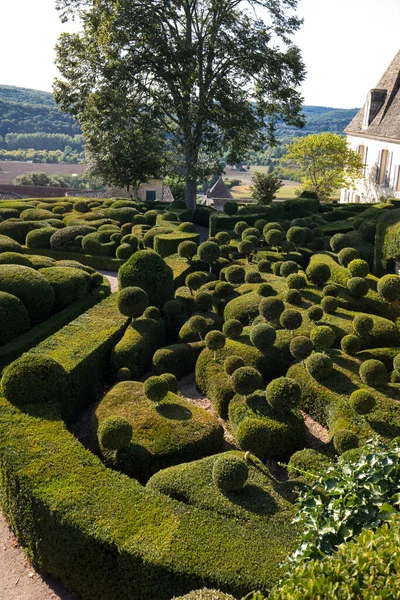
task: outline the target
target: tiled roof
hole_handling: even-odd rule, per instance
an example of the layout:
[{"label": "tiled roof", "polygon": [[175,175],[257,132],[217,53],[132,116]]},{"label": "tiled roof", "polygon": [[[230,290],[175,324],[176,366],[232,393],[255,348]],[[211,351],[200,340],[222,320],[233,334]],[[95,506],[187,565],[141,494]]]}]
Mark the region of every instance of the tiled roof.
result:
[{"label": "tiled roof", "polygon": [[214,185],[207,193],[207,197],[215,199],[233,199],[233,197],[228,189],[225,184],[221,177],[220,177]]}]

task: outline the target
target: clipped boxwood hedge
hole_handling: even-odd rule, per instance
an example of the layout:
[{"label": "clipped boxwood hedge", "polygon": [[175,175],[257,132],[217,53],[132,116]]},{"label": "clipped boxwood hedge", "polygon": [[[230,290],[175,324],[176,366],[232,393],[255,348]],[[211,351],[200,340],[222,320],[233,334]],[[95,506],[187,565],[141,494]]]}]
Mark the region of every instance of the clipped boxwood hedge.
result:
[{"label": "clipped boxwood hedge", "polygon": [[192,241],[199,245],[200,239],[200,235],[197,233],[187,233],[179,231],[172,233],[161,233],[156,235],[154,239],[154,250],[159,253],[162,257],[166,257],[177,253],[177,250],[180,243],[184,241]]}]

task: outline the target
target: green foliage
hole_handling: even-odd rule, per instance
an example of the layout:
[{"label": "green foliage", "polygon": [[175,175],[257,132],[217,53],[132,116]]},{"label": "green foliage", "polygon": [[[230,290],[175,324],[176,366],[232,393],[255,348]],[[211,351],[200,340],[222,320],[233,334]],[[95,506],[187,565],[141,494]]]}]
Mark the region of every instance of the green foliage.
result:
[{"label": "green foliage", "polygon": [[224,593],[217,590],[211,589],[202,588],[179,597],[176,597],[172,600],[234,600],[233,596]]},{"label": "green foliage", "polygon": [[389,379],[387,370],[383,362],[375,359],[370,359],[363,362],[360,367],[359,372],[360,377],[363,383],[372,387],[376,387],[383,386],[387,384]]},{"label": "green foliage", "polygon": [[198,249],[198,253],[200,260],[210,265],[210,270],[212,264],[216,262],[220,256],[220,249],[218,245],[214,242],[207,241],[200,244]]},{"label": "green foliage", "polygon": [[305,278],[303,274],[297,273],[293,273],[287,277],[286,281],[289,289],[301,290],[307,287],[307,283]]},{"label": "green foliage", "polygon": [[82,270],[76,268],[57,266],[40,269],[40,274],[49,282],[54,292],[54,298],[53,311],[60,311],[64,309],[74,302],[83,298],[88,294],[88,287],[85,275]]},{"label": "green foliage", "polygon": [[1,346],[11,341],[29,330],[30,326],[30,321],[28,313],[23,303],[15,296],[6,292],[0,292],[0,346]]},{"label": "green foliage", "polygon": [[[185,258],[188,258],[188,247],[192,258],[198,250],[197,245],[200,241],[200,237],[198,233],[189,233],[176,231],[172,233],[164,233],[162,232],[155,235],[154,240],[154,250],[164,257],[179,253],[179,248],[182,243],[191,243],[190,246],[185,245]],[[192,255],[193,249],[193,243],[196,247],[195,251]]]},{"label": "green foliage", "polygon": [[311,354],[314,349],[314,345],[310,338],[305,336],[295,336],[290,342],[290,347],[289,345],[290,352],[293,357],[298,360],[303,360],[307,358]]},{"label": "green foliage", "polygon": [[308,357],[306,361],[306,367],[311,376],[317,380],[322,380],[326,378],[331,374],[333,367],[333,363],[330,357],[325,354],[321,353],[315,352]]},{"label": "green foliage", "polygon": [[283,186],[283,182],[273,173],[263,173],[258,171],[254,171],[252,179],[252,185],[250,189],[252,197],[260,204],[269,204],[276,196],[276,192]]},{"label": "green foliage", "polygon": [[252,367],[245,366],[238,369],[233,373],[232,378],[232,387],[234,391],[238,394],[244,395],[246,396],[252,393],[258,389],[261,389],[263,385],[263,381],[261,375],[257,370]]},{"label": "green foliage", "polygon": [[341,339],[341,348],[345,353],[349,355],[353,355],[360,351],[362,342],[359,336],[352,334],[348,334]]},{"label": "green foliage", "polygon": [[313,484],[317,476],[321,474],[333,462],[331,458],[317,450],[309,448],[306,448],[293,453],[288,463],[288,471],[289,479],[303,478],[309,483]]},{"label": "green foliage", "polygon": [[314,261],[306,268],[306,274],[309,280],[318,287],[322,287],[329,279],[331,274],[329,266],[327,264],[320,262]]},{"label": "green foliage", "polygon": [[229,356],[225,359],[224,364],[224,369],[226,373],[230,376],[232,376],[235,371],[240,368],[245,366],[245,363],[242,357],[237,356],[233,355],[234,356]]},{"label": "green foliage", "polygon": [[350,404],[357,414],[361,415],[365,415],[369,413],[374,409],[376,405],[376,401],[373,395],[366,390],[361,389],[353,391],[349,399]]},{"label": "green foliage", "polygon": [[334,331],[331,327],[327,326],[317,326],[312,329],[310,333],[310,338],[314,345],[318,351],[324,351],[333,346],[334,342],[335,344],[336,335]]},{"label": "green foliage", "polygon": [[370,333],[373,328],[374,322],[372,318],[369,315],[359,314],[354,317],[352,325],[355,332],[360,336],[366,335],[366,334]]},{"label": "green foliage", "polygon": [[238,284],[244,281],[246,272],[244,268],[242,266],[238,265],[233,265],[228,267],[225,274],[226,278],[227,281],[232,284]]},{"label": "green foliage", "polygon": [[336,297],[332,296],[326,296],[322,298],[321,303],[321,307],[323,311],[327,314],[331,314],[335,313],[338,307],[338,301]]},{"label": "green foliage", "polygon": [[361,298],[367,294],[369,289],[368,282],[366,279],[358,277],[351,277],[347,282],[347,288],[352,296],[355,298]]},{"label": "green foliage", "polygon": [[272,297],[268,298],[264,298],[259,305],[259,310],[260,314],[267,320],[272,322],[276,321],[285,310],[284,303],[279,298]]},{"label": "green foliage", "polygon": [[241,322],[239,320],[235,319],[229,319],[224,322],[223,327],[223,332],[226,337],[232,339],[237,339],[241,334],[243,330],[243,326]]},{"label": "green foliage", "polygon": [[198,356],[204,348],[204,342],[191,342],[189,343],[181,343],[163,347],[155,352],[152,359],[153,371],[158,374],[168,373],[172,373],[178,378],[188,374],[194,370]]},{"label": "green foliage", "polygon": [[286,329],[292,332],[300,327],[302,323],[302,314],[298,311],[294,309],[285,309],[280,315],[280,324]]},{"label": "green foliage", "polygon": [[44,276],[32,268],[21,265],[0,265],[0,291],[14,295],[21,300],[27,310],[32,323],[40,322],[46,319],[49,315],[54,303],[55,295],[53,288]]},{"label": "green foliage", "polygon": [[287,230],[286,237],[287,241],[293,243],[297,247],[303,246],[306,242],[306,233],[304,227],[292,226]]},{"label": "green foliage", "polygon": [[349,430],[345,429],[338,429],[335,433],[333,437],[333,445],[339,455],[357,448],[359,443],[359,439],[355,433]]},{"label": "green foliage", "polygon": [[397,275],[388,274],[380,278],[377,285],[377,290],[379,293],[386,301],[391,302],[400,299],[400,277]]},{"label": "green foliage", "polygon": [[282,263],[280,270],[280,275],[285,278],[289,276],[289,275],[293,273],[297,273],[299,269],[299,265],[296,262],[292,261],[286,261]]},{"label": "green foliage", "polygon": [[307,315],[310,320],[311,321],[315,323],[316,323],[322,319],[323,315],[323,311],[321,307],[315,305],[310,307],[307,310]]},{"label": "green foliage", "polygon": [[178,245],[177,251],[179,256],[187,259],[190,261],[197,252],[197,245],[195,242],[187,240],[182,242]]},{"label": "green foliage", "polygon": [[230,216],[236,214],[238,211],[238,203],[232,200],[228,200],[228,201],[224,203],[223,208],[224,213],[225,213]]},{"label": "green foliage", "polygon": [[119,417],[110,417],[103,420],[98,430],[98,437],[100,445],[109,450],[120,450],[128,448],[130,444],[132,436],[132,427],[126,419]]},{"label": "green foliage", "polygon": [[277,229],[270,229],[265,236],[266,243],[272,246],[279,246],[281,243],[283,239],[283,234],[281,230]]},{"label": "green foliage", "polygon": [[347,267],[351,261],[358,259],[359,259],[359,252],[354,248],[348,247],[350,248],[344,248],[340,250],[338,254],[338,258],[339,264],[343,266],[343,267]]},{"label": "green foliage", "polygon": [[236,456],[225,453],[219,456],[215,462],[213,467],[212,474],[213,482],[223,493],[236,492],[240,491],[244,486],[248,478],[248,466],[244,460]]},{"label": "green foliage", "polygon": [[165,378],[161,376],[152,376],[147,379],[144,384],[144,392],[148,398],[154,402],[160,402],[167,394],[169,390],[169,385]]},{"label": "green foliage", "polygon": [[160,376],[167,382],[169,390],[170,391],[176,394],[178,393],[178,383],[177,379],[175,375],[171,373],[164,373]]},{"label": "green foliage", "polygon": [[349,272],[352,277],[357,277],[366,278],[369,273],[369,266],[367,262],[359,258],[357,258],[352,260],[348,263],[347,268]]},{"label": "green foliage", "polygon": [[148,297],[145,291],[138,287],[129,286],[120,290],[117,300],[117,305],[118,309],[122,315],[132,318],[136,318],[140,317],[148,306]]},{"label": "green foliage", "polygon": [[287,377],[281,377],[271,381],[267,386],[266,391],[266,399],[271,408],[278,413],[281,412],[285,413],[297,407],[301,399],[301,394],[302,394],[300,385],[294,380]]},{"label": "green foliage", "polygon": [[173,298],[173,275],[172,270],[157,253],[150,250],[142,250],[133,254],[121,268],[118,273],[119,288],[122,289],[126,287],[137,287],[141,288],[147,293],[150,304],[159,307],[163,306],[167,300]]},{"label": "green foliage", "polygon": [[289,289],[286,293],[284,299],[287,303],[297,306],[301,306],[302,304],[302,298],[301,293],[299,290],[293,289]]},{"label": "green foliage", "polygon": [[275,329],[271,326],[265,323],[260,323],[253,326],[250,331],[250,340],[253,345],[257,348],[262,351],[266,350],[271,347],[272,347],[276,339],[276,333]]}]

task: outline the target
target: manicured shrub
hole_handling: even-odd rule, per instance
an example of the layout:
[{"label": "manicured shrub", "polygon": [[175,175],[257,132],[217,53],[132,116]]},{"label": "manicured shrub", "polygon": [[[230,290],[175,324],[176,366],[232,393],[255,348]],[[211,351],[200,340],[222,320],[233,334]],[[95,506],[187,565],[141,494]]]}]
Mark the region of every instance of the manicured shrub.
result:
[{"label": "manicured shrub", "polygon": [[232,284],[238,284],[244,282],[246,270],[241,266],[239,265],[232,265],[226,269],[225,276],[227,281]]},{"label": "manicured shrub", "polygon": [[358,229],[358,234],[361,239],[367,242],[373,243],[375,240],[375,236],[377,224],[376,221],[363,221],[360,225]]},{"label": "manicured shrub", "polygon": [[246,272],[245,278],[245,282],[248,283],[258,283],[262,282],[262,278],[259,272],[255,270],[250,270]]},{"label": "manicured shrub", "polygon": [[359,375],[363,383],[367,385],[372,387],[376,387],[383,386],[387,384],[389,379],[388,373],[386,367],[383,362],[375,359],[369,359],[362,363],[359,369]]},{"label": "manicured shrub", "polygon": [[276,420],[272,418],[264,419],[260,418],[246,417],[239,425],[237,429],[236,436],[238,443],[243,450],[247,450],[253,453],[261,459],[276,458],[280,458],[287,459],[298,447],[301,436],[300,427],[299,423],[294,424],[293,420],[289,423],[282,419]]},{"label": "manicured shrub", "polygon": [[282,243],[282,252],[289,254],[290,252],[294,252],[296,249],[296,245],[291,242],[287,240],[284,240]]},{"label": "manicured shrub", "polygon": [[126,243],[122,243],[124,244],[119,245],[116,250],[116,258],[123,260],[127,259],[131,257],[135,251],[130,244]]},{"label": "manicured shrub", "polygon": [[4,292],[0,292],[0,346],[1,346],[11,341],[29,330],[30,326],[30,321],[28,313],[25,307],[19,298],[11,294]]},{"label": "manicured shrub", "polygon": [[54,303],[55,293],[53,288],[42,273],[38,272],[31,268],[21,265],[0,265],[0,291],[6,292],[15,296],[21,300],[27,310],[32,323],[37,323],[42,321],[48,317],[52,308]]},{"label": "manicured shrub", "polygon": [[143,314],[143,317],[148,319],[159,320],[161,319],[161,315],[159,310],[156,306],[151,306],[147,308],[146,309]]},{"label": "manicured shrub", "polygon": [[392,274],[388,274],[380,278],[377,285],[377,290],[379,293],[386,301],[391,302],[400,299],[400,276]]},{"label": "manicured shrub", "polygon": [[238,247],[239,252],[247,257],[250,257],[253,252],[254,252],[255,248],[253,244],[250,240],[246,239],[246,240],[241,241]]},{"label": "manicured shrub", "polygon": [[333,438],[333,443],[336,450],[340,455],[347,451],[358,447],[359,440],[357,436],[353,432],[346,429],[341,429],[336,432]]},{"label": "manicured shrub", "polygon": [[260,238],[260,233],[258,229],[255,227],[249,227],[243,231],[241,236],[243,240],[250,237],[254,237],[258,240],[259,236]]},{"label": "manicured shrub", "polygon": [[258,219],[255,223],[254,225],[258,230],[260,234],[262,234],[264,229],[264,227],[268,225],[268,221],[265,219]]},{"label": "manicured shrub", "polygon": [[55,227],[44,227],[39,229],[34,229],[27,234],[25,243],[28,248],[37,249],[50,249],[50,239],[54,233],[58,231]]},{"label": "manicured shrub", "polygon": [[332,459],[314,449],[309,448],[305,448],[294,453],[290,458],[288,465],[288,471],[289,479],[295,479],[299,477],[305,478],[311,482],[309,483],[314,483],[315,479],[319,472],[323,471],[332,464]]},{"label": "manicured shrub", "polygon": [[191,292],[196,291],[206,282],[206,278],[204,273],[202,272],[195,272],[188,275],[185,280],[185,285],[189,288]]},{"label": "manicured shrub", "polygon": [[195,311],[201,311],[205,312],[212,309],[213,301],[213,297],[211,293],[206,291],[201,291],[196,294],[194,301],[194,305]]},{"label": "manicured shrub", "polygon": [[14,252],[23,254],[22,253],[22,248],[20,244],[16,241],[10,237],[6,235],[0,235],[0,252]]},{"label": "manicured shrub", "polygon": [[178,255],[183,258],[185,258],[190,261],[195,255],[197,252],[197,246],[195,242],[189,241],[184,241],[179,244],[178,249]]},{"label": "manicured shrub", "polygon": [[172,269],[168,266],[160,255],[151,250],[140,250],[128,259],[126,263],[120,267],[118,274],[119,287],[122,289],[126,287],[140,287],[147,293],[150,304],[159,307],[163,306],[167,300],[171,299],[174,295],[173,274]]},{"label": "manicured shrub", "polygon": [[309,280],[315,285],[319,287],[323,286],[330,277],[331,273],[329,266],[322,262],[313,261],[306,269],[306,274]]},{"label": "manicured shrub", "polygon": [[15,252],[2,252],[0,255],[0,264],[16,264],[23,265],[29,267],[33,267],[31,260],[26,256],[22,254]]},{"label": "manicured shrub", "polygon": [[332,284],[328,284],[323,288],[322,293],[324,297],[331,296],[335,297],[335,299],[338,295],[338,289],[336,285]]},{"label": "manicured shrub", "polygon": [[343,249],[346,247],[347,238],[346,238],[345,234],[340,233],[336,233],[338,234],[333,235],[330,240],[330,246],[333,252],[338,253]]},{"label": "manicured shrub", "polygon": [[220,246],[227,245],[229,246],[231,238],[231,236],[228,232],[224,231],[220,231],[222,232],[218,232],[215,237],[217,241]]},{"label": "manicured shrub", "polygon": [[314,345],[310,338],[305,336],[295,336],[290,343],[289,349],[291,354],[295,359],[299,360],[303,360],[310,356],[314,349]]},{"label": "manicured shrub", "polygon": [[257,267],[260,273],[270,273],[271,271],[271,264],[269,260],[265,259],[262,260],[257,263]]},{"label": "manicured shrub", "polygon": [[357,277],[366,278],[369,273],[369,267],[368,263],[364,260],[358,258],[353,260],[348,264],[347,268],[349,272],[352,277]]},{"label": "manicured shrub", "polygon": [[297,406],[300,402],[302,393],[300,385],[293,379],[286,377],[280,377],[271,381],[266,388],[266,398],[268,403],[275,412],[288,412]]},{"label": "manicured shrub", "polygon": [[263,385],[263,381],[261,375],[257,370],[252,367],[245,366],[237,369],[232,376],[232,386],[235,393],[246,396],[251,394],[258,389],[261,389]]},{"label": "manicured shrub", "polygon": [[[197,233],[197,230],[195,225],[193,224],[195,223],[187,222],[182,222],[178,227],[178,231],[181,231],[187,233]],[[147,214],[146,212],[145,216]]]},{"label": "manicured shrub", "polygon": [[220,256],[220,248],[215,242],[207,241],[201,244],[198,248],[198,255],[201,261],[209,265],[210,271],[213,264],[217,261]]},{"label": "manicured shrub", "polygon": [[238,211],[238,203],[233,200],[229,200],[224,203],[223,208],[223,212],[226,214],[230,216],[236,214]]},{"label": "manicured shrub", "polygon": [[259,312],[266,320],[271,321],[275,321],[278,319],[285,309],[283,301],[275,297],[267,297],[262,300],[259,305]]},{"label": "manicured shrub", "polygon": [[132,437],[132,433],[133,433],[131,424],[126,419],[117,416],[113,417],[111,416],[103,420],[98,429],[98,437],[100,445],[109,450],[121,450],[129,447]]},{"label": "manicured shrub", "polygon": [[270,284],[266,283],[262,283],[258,288],[258,294],[261,296],[265,298],[271,296],[274,292],[273,288]]},{"label": "manicured shrub", "polygon": [[235,319],[230,319],[225,321],[223,325],[223,332],[226,337],[234,340],[238,338],[242,333],[243,329],[243,325],[239,320]]},{"label": "manicured shrub", "polygon": [[85,275],[80,269],[75,268],[54,266],[39,271],[50,284],[54,291],[54,299],[53,310],[58,311],[62,310],[74,302],[86,296],[88,292],[88,287]]},{"label": "manicured shrub", "polygon": [[270,222],[266,224],[263,229],[263,234],[265,238],[267,234],[270,230],[279,230],[283,232],[283,228],[281,223],[277,222]]},{"label": "manicured shrub", "polygon": [[308,317],[312,322],[316,323],[322,319],[323,315],[323,311],[321,307],[319,306],[314,305],[309,308],[306,312]]},{"label": "manicured shrub", "polygon": [[372,331],[374,323],[373,319],[369,316],[364,314],[358,314],[353,320],[352,325],[355,332],[357,334],[361,337],[367,335]]},{"label": "manicured shrub", "polygon": [[174,393],[178,393],[178,383],[177,378],[174,374],[170,373],[164,373],[159,376],[161,377],[167,382],[169,389],[170,392]]},{"label": "manicured shrub", "polygon": [[365,415],[370,413],[374,409],[376,405],[376,401],[374,397],[371,393],[366,390],[362,389],[358,389],[351,393],[349,401],[351,406],[357,414],[361,415]]},{"label": "manicured shrub", "polygon": [[280,275],[286,278],[290,275],[294,273],[297,273],[299,269],[299,265],[296,262],[292,261],[286,261],[282,263],[280,270]]},{"label": "manicured shrub", "polygon": [[234,229],[235,233],[241,237],[242,234],[245,229],[248,228],[248,224],[244,221],[240,221],[235,224]]},{"label": "manicured shrub", "polygon": [[275,329],[271,326],[265,323],[260,323],[252,327],[250,331],[250,340],[255,347],[262,351],[265,351],[272,347],[276,339],[276,333]]},{"label": "manicured shrub", "polygon": [[212,478],[214,483],[223,493],[236,492],[240,491],[244,486],[248,478],[248,466],[244,460],[236,456],[229,454],[221,454],[215,461],[212,471]]},{"label": "manicured shrub", "polygon": [[361,350],[361,340],[359,336],[352,334],[348,334],[341,339],[341,347],[342,351],[351,356],[355,354]]},{"label": "manicured shrub", "polygon": [[354,260],[359,258],[359,251],[354,248],[348,247],[346,247],[339,251],[338,256],[338,263],[344,267],[347,267],[350,262]]},{"label": "manicured shrub", "polygon": [[190,330],[193,331],[199,335],[201,341],[207,332],[208,328],[208,324],[206,319],[200,315],[194,315],[189,319],[187,323]]},{"label": "manicured shrub", "polygon": [[141,316],[148,306],[149,303],[147,294],[144,290],[138,287],[127,287],[119,291],[117,299],[117,307],[120,313],[131,318],[137,318]]},{"label": "manicured shrub", "polygon": [[303,227],[294,226],[289,228],[286,234],[286,240],[294,244],[297,248],[304,245],[306,243],[307,235]]},{"label": "manicured shrub", "polygon": [[322,298],[321,303],[321,307],[323,311],[327,314],[332,314],[337,310],[338,306],[338,301],[336,297],[332,296],[326,296]]},{"label": "manicured shrub", "polygon": [[230,376],[232,376],[235,371],[240,368],[245,366],[245,363],[242,357],[237,356],[233,355],[226,358],[224,362],[224,369],[226,373]]},{"label": "manicured shrub", "polygon": [[318,380],[324,379],[330,375],[333,369],[333,363],[329,356],[326,355],[326,354],[315,352],[308,357],[306,361],[306,367],[311,376]]},{"label": "manicured shrub", "polygon": [[294,309],[287,309],[282,312],[280,316],[280,324],[286,329],[292,332],[300,327],[302,323],[302,316],[300,312]]},{"label": "manicured shrub", "polygon": [[131,373],[129,368],[123,367],[117,371],[116,377],[117,381],[121,382],[122,381],[127,381],[131,380]]},{"label": "manicured shrub", "polygon": [[276,247],[280,245],[283,239],[283,232],[279,229],[271,229],[266,233],[265,238],[266,242],[271,246]]},{"label": "manicured shrub", "polygon": [[206,334],[205,338],[205,342],[208,349],[214,352],[214,360],[216,360],[216,352],[224,347],[226,339],[225,334],[217,330],[212,330]]},{"label": "manicured shrub", "polygon": [[367,280],[362,278],[356,277],[351,277],[347,282],[347,288],[352,296],[355,298],[361,298],[367,294],[369,288]]},{"label": "manicured shrub", "polygon": [[2,380],[3,393],[7,400],[18,407],[23,408],[32,404],[59,404],[66,400],[67,396],[67,375],[64,369],[56,360],[45,354],[34,354],[28,353],[23,355],[11,364],[5,371]]},{"label": "manicured shrub", "polygon": [[144,393],[151,401],[155,402],[159,402],[168,394],[169,390],[169,384],[167,380],[161,376],[152,376],[147,379],[144,383]]},{"label": "manicured shrub", "polygon": [[173,318],[183,313],[184,309],[183,305],[181,301],[176,299],[171,299],[164,304],[163,311],[166,317],[169,318]]},{"label": "manicured shrub", "polygon": [[305,278],[302,274],[298,273],[294,273],[294,274],[289,275],[286,280],[289,289],[294,289],[298,290],[303,289],[307,287],[307,283]]},{"label": "manicured shrub", "polygon": [[280,274],[280,270],[281,266],[283,263],[283,261],[277,261],[272,264],[271,268],[274,275],[279,276]]},{"label": "manicured shrub", "polygon": [[328,326],[317,326],[312,329],[310,333],[310,338],[317,350],[322,352],[329,348],[334,344],[336,337],[334,330]]},{"label": "manicured shrub", "polygon": [[232,295],[234,291],[234,289],[233,285],[227,282],[223,281],[216,283],[215,290],[215,295],[222,299],[225,299]]},{"label": "manicured shrub", "polygon": [[220,251],[221,257],[225,258],[229,258],[231,254],[231,251],[235,249],[232,246],[228,245],[221,245],[220,247]]}]

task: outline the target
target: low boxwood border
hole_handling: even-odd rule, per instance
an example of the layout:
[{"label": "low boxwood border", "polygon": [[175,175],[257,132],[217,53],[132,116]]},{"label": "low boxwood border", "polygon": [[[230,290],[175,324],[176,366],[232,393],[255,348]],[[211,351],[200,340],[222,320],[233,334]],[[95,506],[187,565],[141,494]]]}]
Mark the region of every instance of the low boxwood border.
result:
[{"label": "low boxwood border", "polygon": [[84,265],[89,266],[97,270],[104,270],[116,272],[126,261],[126,260],[102,256],[97,256],[80,253],[66,252],[47,249],[34,249],[23,246],[23,252],[30,255],[34,254],[42,256],[47,256],[56,260],[74,260],[79,262]]}]

